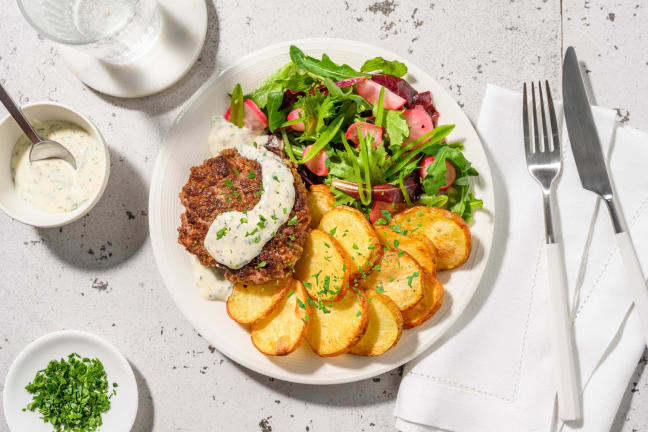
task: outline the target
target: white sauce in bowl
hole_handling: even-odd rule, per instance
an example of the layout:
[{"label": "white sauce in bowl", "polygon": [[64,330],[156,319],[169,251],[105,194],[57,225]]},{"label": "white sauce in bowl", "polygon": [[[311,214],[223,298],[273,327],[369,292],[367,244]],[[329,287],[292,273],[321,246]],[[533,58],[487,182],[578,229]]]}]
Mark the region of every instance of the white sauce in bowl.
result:
[{"label": "white sauce in bowl", "polygon": [[[279,227],[286,223],[292,223],[288,219],[294,204],[295,194],[294,179],[290,169],[280,157],[269,151],[263,145],[268,137],[255,135],[251,132],[228,122],[222,116],[215,116],[212,120],[212,125],[208,142],[211,155],[216,157],[223,149],[235,148],[241,156],[258,162],[262,168],[262,180],[263,190],[259,200],[253,209],[246,212],[230,211],[218,215],[211,225],[204,241],[205,248],[216,261],[232,269],[241,268],[257,257],[265,244],[274,237]],[[258,263],[261,267],[265,263]]]},{"label": "white sauce in bowl", "polygon": [[66,121],[53,120],[34,125],[34,129],[43,139],[57,141],[67,148],[76,159],[77,169],[72,168],[67,162],[55,159],[32,162],[28,161],[31,141],[23,134],[16,143],[12,153],[10,165],[13,182],[18,194],[26,201],[48,213],[66,213],[74,210],[93,197],[102,184],[105,168],[104,150],[100,142],[84,129],[77,125]]}]

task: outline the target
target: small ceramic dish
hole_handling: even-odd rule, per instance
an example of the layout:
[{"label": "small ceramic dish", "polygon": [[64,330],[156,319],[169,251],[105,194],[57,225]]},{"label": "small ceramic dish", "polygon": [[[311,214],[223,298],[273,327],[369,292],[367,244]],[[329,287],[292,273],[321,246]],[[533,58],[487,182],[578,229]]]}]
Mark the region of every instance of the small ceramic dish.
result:
[{"label": "small ceramic dish", "polygon": [[110,160],[107,146],[97,127],[86,117],[74,109],[52,102],[38,102],[26,105],[21,108],[24,114],[33,124],[50,120],[63,120],[77,125],[86,130],[103,148],[103,164],[104,168],[100,186],[92,197],[73,211],[62,213],[51,213],[43,211],[25,200],[20,196],[15,187],[11,172],[11,156],[17,140],[22,136],[22,132],[13,119],[8,115],[0,121],[0,207],[7,215],[16,220],[35,227],[57,227],[73,222],[89,212],[96,205],[103,193],[108,182],[110,167]]},{"label": "small ceramic dish", "polygon": [[30,343],[16,358],[10,368],[4,383],[3,400],[4,416],[11,431],[52,432],[51,423],[44,423],[37,411],[22,410],[32,401],[32,396],[25,390],[25,386],[33,380],[37,372],[47,366],[50,360],[65,358],[71,353],[78,353],[81,357],[98,358],[104,366],[109,383],[117,382],[116,394],[110,399],[111,409],[102,415],[103,425],[99,428],[103,432],[119,432],[130,431],[134,423],[138,407],[138,389],[132,369],[125,357],[110,343],[102,338],[86,332],[73,330],[65,330],[48,334]]}]

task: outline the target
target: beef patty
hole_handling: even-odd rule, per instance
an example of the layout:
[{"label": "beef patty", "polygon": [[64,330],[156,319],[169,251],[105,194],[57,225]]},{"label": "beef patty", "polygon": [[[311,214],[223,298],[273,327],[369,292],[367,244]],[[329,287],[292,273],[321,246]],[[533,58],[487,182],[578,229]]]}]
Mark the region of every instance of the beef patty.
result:
[{"label": "beef patty", "polygon": [[[262,185],[261,166],[258,162],[242,157],[235,148],[222,151],[218,156],[205,160],[202,165],[191,168],[191,174],[180,195],[180,199],[186,210],[181,216],[178,241],[191,253],[197,256],[204,266],[226,269],[225,277],[234,282],[259,284],[271,280],[282,278],[291,271],[295,262],[301,257],[310,219],[305,188],[298,173],[291,167],[294,180],[295,194],[295,201],[288,220],[297,217],[297,223],[289,225],[285,224],[278,229],[276,235],[264,245],[260,254],[249,263],[239,269],[231,269],[218,263],[205,249],[203,243],[212,222],[219,214],[230,211],[249,211],[259,202]],[[257,175],[250,175],[252,170]],[[265,266],[258,266],[265,261]]]}]

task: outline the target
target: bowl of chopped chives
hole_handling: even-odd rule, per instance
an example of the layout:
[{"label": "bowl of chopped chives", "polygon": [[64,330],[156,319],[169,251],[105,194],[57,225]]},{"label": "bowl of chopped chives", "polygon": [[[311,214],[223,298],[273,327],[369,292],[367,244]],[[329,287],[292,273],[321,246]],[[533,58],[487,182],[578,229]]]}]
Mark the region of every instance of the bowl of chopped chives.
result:
[{"label": "bowl of chopped chives", "polygon": [[3,408],[6,421],[11,431],[58,432],[73,430],[77,432],[122,432],[131,430],[136,416],[138,404],[138,389],[131,366],[117,348],[103,338],[83,331],[65,330],[48,334],[32,342],[16,357],[5,379],[3,395]]}]

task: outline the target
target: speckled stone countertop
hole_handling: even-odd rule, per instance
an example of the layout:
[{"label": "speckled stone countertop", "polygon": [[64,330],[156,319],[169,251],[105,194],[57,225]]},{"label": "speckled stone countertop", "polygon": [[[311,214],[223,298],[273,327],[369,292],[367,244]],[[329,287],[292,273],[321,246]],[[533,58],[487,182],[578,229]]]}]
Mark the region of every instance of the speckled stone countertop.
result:
[{"label": "speckled stone countertop", "polygon": [[[108,338],[122,350],[134,367],[140,391],[140,405],[134,431],[395,431],[392,411],[400,379],[398,370],[355,384],[318,387],[291,384],[263,377],[229,361],[197,334],[170,299],[156,268],[148,236],[147,203],[149,181],[160,142],[182,105],[204,81],[250,51],[283,40],[319,36],[349,38],[383,46],[424,67],[452,93],[475,122],[486,83],[517,89],[523,80],[548,79],[558,90],[562,48],[575,44],[580,58],[586,62],[597,104],[617,109],[620,121],[648,131],[648,40],[648,1],[556,0],[492,0],[416,1],[394,0],[260,1],[208,0],[209,26],[206,45],[196,65],[178,85],[156,96],[127,101],[102,95],[84,86],[66,68],[52,43],[36,35],[21,16],[15,2],[4,1],[0,19],[0,80],[20,102],[50,100],[68,104],[88,115],[102,131],[111,149],[111,179],[103,199],[86,218],[60,229],[36,229],[21,225],[0,213],[0,377],[2,382],[12,360],[27,343],[42,335],[63,328],[85,329]],[[613,431],[648,431],[648,373],[643,373],[647,360],[645,355],[627,391],[614,424]],[[0,431],[8,430],[5,420],[0,420]]]}]

